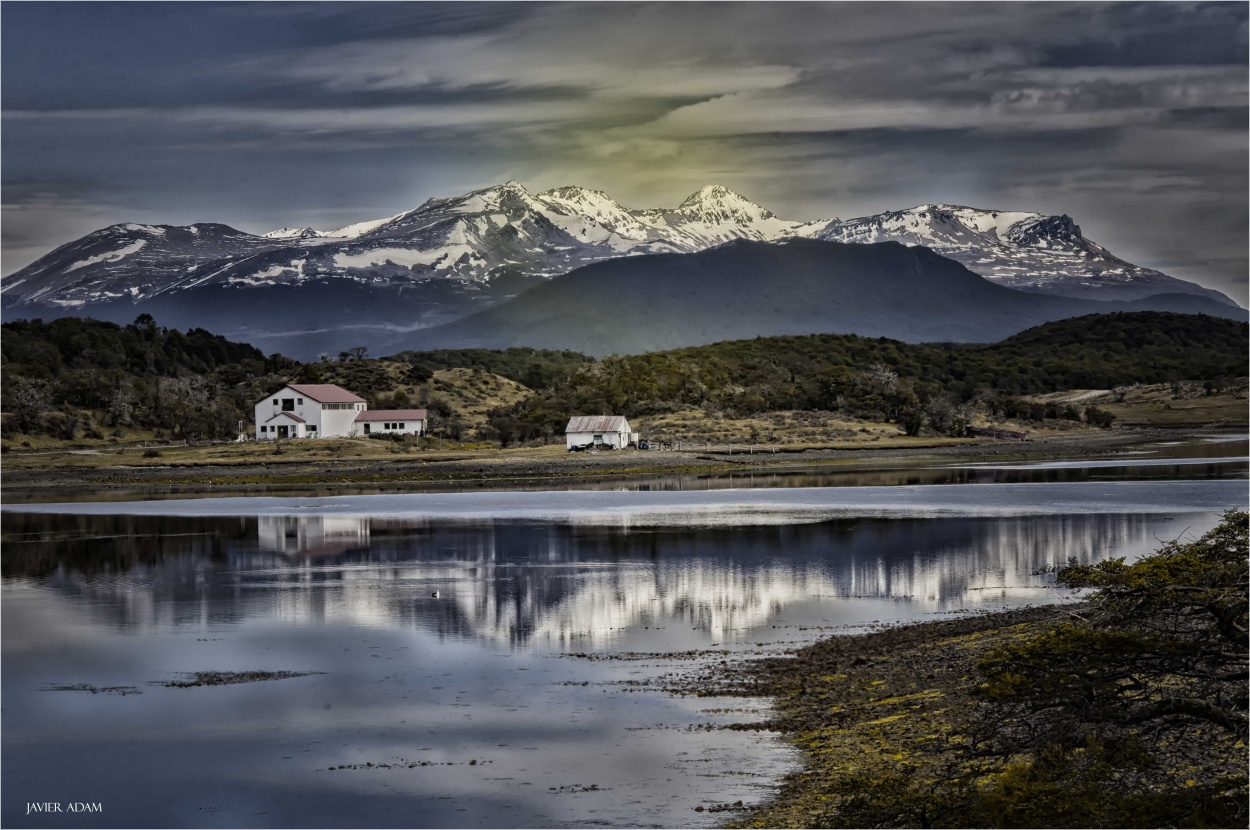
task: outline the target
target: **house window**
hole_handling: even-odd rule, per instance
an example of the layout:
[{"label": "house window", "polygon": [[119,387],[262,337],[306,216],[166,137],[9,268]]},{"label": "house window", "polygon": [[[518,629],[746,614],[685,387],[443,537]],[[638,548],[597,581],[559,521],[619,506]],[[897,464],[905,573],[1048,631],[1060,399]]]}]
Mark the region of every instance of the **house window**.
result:
[{"label": "house window", "polygon": [[317,427],[314,425],[307,425],[305,428],[308,433],[314,433],[317,431]]},{"label": "house window", "polygon": [[259,427],[259,432],[263,434],[267,432],[267,427],[263,425]]},{"label": "house window", "polygon": [[390,422],[385,422],[384,425],[384,429],[388,430],[392,428],[392,426]]},{"label": "house window", "polygon": [[301,406],[305,403],[302,397],[301,398],[297,398],[297,404]]},{"label": "house window", "polygon": [[278,406],[279,404],[279,400],[274,398],[272,402],[274,406]]},{"label": "house window", "polygon": [[287,412],[294,411],[295,407],[295,399],[282,399],[282,411]]},{"label": "house window", "polygon": [[401,422],[397,424],[397,428],[401,430],[405,428],[405,423]]}]

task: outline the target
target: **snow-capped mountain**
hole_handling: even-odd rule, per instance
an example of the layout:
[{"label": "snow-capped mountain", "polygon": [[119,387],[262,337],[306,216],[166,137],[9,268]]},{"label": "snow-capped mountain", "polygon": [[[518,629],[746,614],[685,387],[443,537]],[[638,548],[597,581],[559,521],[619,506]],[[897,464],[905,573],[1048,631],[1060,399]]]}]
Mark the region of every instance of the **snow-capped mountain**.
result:
[{"label": "snow-capped mountain", "polygon": [[384,328],[393,333],[453,320],[585,265],[618,257],[700,251],[736,240],[775,242],[798,237],[843,242],[895,241],[928,247],[996,283],[1038,293],[1110,300],[1133,300],[1161,292],[1197,295],[1232,304],[1219,293],[1122,261],[1085,237],[1069,217],[932,205],[849,220],[788,221],[725,187],[708,185],[672,209],[629,209],[601,191],[569,186],[532,194],[515,180],[455,197],[431,199],[413,210],[328,231],[292,226],[256,235],[218,224],[176,226],[125,224],[111,226],[61,247],[0,282],[5,317],[76,314],[127,322],[146,310],[168,325],[201,325],[258,343],[291,348],[284,338],[310,336],[322,344],[346,327]]},{"label": "snow-capped mountain", "polygon": [[1,285],[6,306],[80,307],[120,299],[137,303],[160,293],[186,287],[204,275],[214,275],[275,248],[275,242],[219,224],[203,223],[184,227],[127,223],[110,226],[59,248],[24,269],[6,278]]},{"label": "snow-capped mountain", "polygon": [[818,238],[837,242],[867,242],[894,241],[927,247],[964,264],[968,269],[1002,285],[1036,293],[1109,300],[1134,300],[1161,293],[1189,293],[1229,302],[1222,294],[1119,259],[1103,247],[1083,237],[1080,229],[1068,215],[1052,216],[1036,213],[985,210],[946,204],[926,204],[906,210],[830,223],[814,235]]},{"label": "snow-capped mountain", "polygon": [[310,280],[345,279],[372,286],[405,287],[435,279],[449,280],[477,293],[490,293],[490,283],[501,277],[550,277],[599,260],[625,255],[696,251],[737,238],[768,240],[782,238],[802,223],[786,221],[723,187],[705,187],[673,210],[630,211],[601,192],[568,186],[533,195],[517,182],[510,182],[457,197],[432,199],[413,210],[386,219],[363,222],[332,231],[290,227],[255,236],[220,225],[170,226],[114,225],[62,247],[3,282],[6,306],[82,307],[126,297],[136,303],[175,291],[221,286],[299,285]]}]

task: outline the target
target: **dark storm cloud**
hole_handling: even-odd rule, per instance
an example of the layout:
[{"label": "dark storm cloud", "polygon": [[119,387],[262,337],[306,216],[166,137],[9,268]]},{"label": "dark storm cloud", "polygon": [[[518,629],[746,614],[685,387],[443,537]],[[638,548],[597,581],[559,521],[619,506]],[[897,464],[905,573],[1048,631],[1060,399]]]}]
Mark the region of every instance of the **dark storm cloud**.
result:
[{"label": "dark storm cloud", "polygon": [[1103,32],[1071,43],[1052,44],[1045,49],[1040,64],[1051,66],[1128,66],[1244,64],[1247,60],[1247,16],[1245,3],[1193,3],[1182,5],[1151,3],[1135,3],[1104,7],[1099,10]]},{"label": "dark storm cloud", "polygon": [[[851,216],[932,201],[1073,214],[1089,235],[1124,257],[1246,297],[1246,6],[1242,4],[929,3],[553,4],[29,4],[4,6],[4,175],[6,212],[12,183],[93,180],[85,204],[131,206],[113,220],[230,221],[252,231],[293,224],[344,224],[409,208],[424,200],[515,177],[533,188],[575,183],[603,189],[630,206],[671,205],[704,183],[724,183],[790,217]],[[5,246],[5,272],[25,264]]]}]

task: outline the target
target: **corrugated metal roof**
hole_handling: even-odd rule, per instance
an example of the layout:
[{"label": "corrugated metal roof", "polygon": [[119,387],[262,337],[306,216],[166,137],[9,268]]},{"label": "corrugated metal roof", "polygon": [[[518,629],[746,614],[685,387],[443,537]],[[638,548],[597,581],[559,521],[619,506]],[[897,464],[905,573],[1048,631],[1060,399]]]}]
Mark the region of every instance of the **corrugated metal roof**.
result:
[{"label": "corrugated metal roof", "polygon": [[566,427],[566,433],[580,433],[625,432],[629,431],[625,416],[573,416]]},{"label": "corrugated metal roof", "polygon": [[289,388],[301,395],[321,403],[363,403],[364,399],[334,384],[287,384]]},{"label": "corrugated metal roof", "polygon": [[366,410],[357,414],[354,421],[384,421],[427,420],[427,409],[402,409],[400,410]]}]

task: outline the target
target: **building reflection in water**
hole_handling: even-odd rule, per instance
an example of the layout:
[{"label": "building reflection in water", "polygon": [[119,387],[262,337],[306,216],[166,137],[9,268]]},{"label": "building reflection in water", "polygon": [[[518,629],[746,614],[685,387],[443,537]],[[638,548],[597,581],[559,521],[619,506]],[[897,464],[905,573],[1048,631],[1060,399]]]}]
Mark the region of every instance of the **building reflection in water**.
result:
[{"label": "building reflection in water", "polygon": [[333,555],[368,546],[370,535],[370,521],[360,517],[330,515],[322,516],[266,516],[257,517],[257,536],[260,549],[288,555],[317,556]]},{"label": "building reflection in water", "polygon": [[[111,527],[129,551],[123,560],[110,548],[107,568],[93,569],[88,536],[101,534],[87,516],[80,541],[41,542],[28,528],[5,573],[12,578],[26,555],[44,571],[33,576],[91,601],[108,621],[127,629],[267,617],[302,624],[329,622],[381,627],[414,626],[440,635],[518,647],[596,648],[609,644],[626,629],[680,623],[704,632],[713,641],[746,640],[789,608],[861,598],[895,600],[923,613],[991,606],[1008,601],[1045,601],[1054,595],[1043,571],[1073,559],[1086,563],[1109,556],[1135,556],[1155,548],[1161,529],[1184,529],[1157,516],[1098,514],[1035,517],[841,520],[807,524],[738,527],[621,529],[546,523],[416,523],[338,516],[197,520],[191,533],[177,517],[130,517],[127,528]],[[1185,524],[1214,524],[1216,517],[1203,515]]]}]

